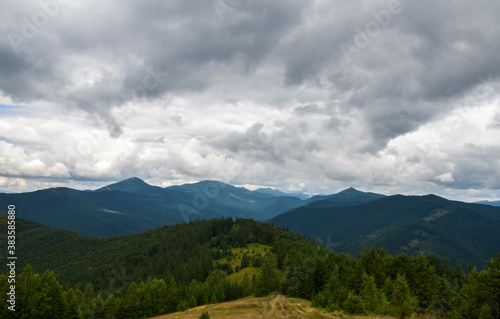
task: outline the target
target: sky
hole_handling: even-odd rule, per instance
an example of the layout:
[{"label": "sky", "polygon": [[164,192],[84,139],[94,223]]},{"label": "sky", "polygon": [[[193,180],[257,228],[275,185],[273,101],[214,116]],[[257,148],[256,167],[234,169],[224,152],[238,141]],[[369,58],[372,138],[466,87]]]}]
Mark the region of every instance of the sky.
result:
[{"label": "sky", "polygon": [[312,194],[331,193],[350,187],[387,194],[435,194],[459,200],[500,199],[500,1],[493,0],[468,1],[354,0],[200,0],[188,1],[0,0],[0,191],[23,192],[62,186],[80,189],[92,189],[136,175],[153,185],[168,186],[209,179],[254,188],[263,186]]}]

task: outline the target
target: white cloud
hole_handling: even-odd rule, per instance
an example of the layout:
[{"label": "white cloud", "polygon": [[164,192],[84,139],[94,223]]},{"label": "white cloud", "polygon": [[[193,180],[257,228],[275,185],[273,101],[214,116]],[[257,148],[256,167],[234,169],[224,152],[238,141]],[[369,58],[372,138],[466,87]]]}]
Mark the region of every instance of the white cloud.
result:
[{"label": "white cloud", "polygon": [[443,183],[450,183],[454,182],[453,174],[450,172],[439,175],[439,176],[436,177],[437,180]]}]

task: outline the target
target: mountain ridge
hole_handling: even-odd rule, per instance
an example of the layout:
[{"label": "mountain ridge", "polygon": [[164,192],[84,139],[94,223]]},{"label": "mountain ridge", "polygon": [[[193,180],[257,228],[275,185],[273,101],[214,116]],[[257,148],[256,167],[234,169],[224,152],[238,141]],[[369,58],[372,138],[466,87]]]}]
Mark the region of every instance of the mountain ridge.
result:
[{"label": "mountain ridge", "polygon": [[[206,180],[194,183],[164,187],[152,186],[135,176],[91,191],[82,191],[61,187],[16,194],[0,194],[0,206],[15,204],[18,216],[51,227],[69,230],[88,236],[99,237],[111,237],[137,233],[163,226],[198,220],[226,217],[255,219],[286,227],[292,231],[312,236],[319,243],[324,242],[332,250],[345,252],[355,255],[365,247],[376,245],[397,252],[415,254],[419,251],[444,253],[448,251],[453,252],[451,257],[471,264],[492,256],[492,248],[500,250],[496,242],[500,242],[498,223],[500,219],[500,207],[448,200],[433,194],[419,196],[385,195],[360,191],[351,187],[330,195],[319,195],[306,200],[288,196],[276,196],[212,180]],[[460,234],[443,221],[462,229]]]},{"label": "mountain ridge", "polygon": [[[500,248],[500,209],[489,206],[452,201],[435,195],[414,196],[392,195],[359,205],[345,206],[313,207],[306,205],[274,217],[271,221],[274,225],[286,227],[291,231],[312,236],[320,243],[324,242],[331,249],[338,252],[345,252],[355,255],[361,252],[364,247],[376,246],[388,249],[393,253],[403,252],[413,254],[423,251],[428,253],[452,251],[452,259],[479,265],[483,261],[494,256]],[[457,247],[462,247],[467,253],[462,254]],[[457,233],[456,229],[463,229]]]},{"label": "mountain ridge", "polygon": [[88,236],[110,237],[140,232],[165,225],[187,222],[193,220],[225,217],[250,218],[263,221],[302,204],[302,200],[294,197],[278,197],[264,194],[216,181],[206,181],[163,188],[150,185],[135,176],[91,191],[61,187],[44,189],[32,192],[12,194],[0,194],[0,205],[7,207],[10,204],[16,204],[18,216],[47,226],[75,231]]},{"label": "mountain ridge", "polygon": [[350,206],[357,205],[365,203],[381,198],[385,197],[385,195],[368,192],[363,192],[356,189],[352,187],[350,187],[337,193],[329,195],[319,195],[311,197],[310,200],[306,206],[315,207],[345,206]]}]

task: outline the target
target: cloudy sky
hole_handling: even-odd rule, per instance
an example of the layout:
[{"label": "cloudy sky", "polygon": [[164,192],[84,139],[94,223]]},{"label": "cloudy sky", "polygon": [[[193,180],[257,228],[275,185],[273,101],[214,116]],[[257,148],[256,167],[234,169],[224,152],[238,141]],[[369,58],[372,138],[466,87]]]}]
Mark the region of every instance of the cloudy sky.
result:
[{"label": "cloudy sky", "polygon": [[46,0],[26,1],[0,0],[0,190],[11,192],[29,191],[46,187],[65,186],[81,189],[93,188],[133,176],[161,186],[211,179],[251,187],[262,186],[312,193],[332,193],[351,186],[370,192],[414,194],[436,193],[453,199],[500,199],[500,2],[496,0],[416,1],[398,0],[198,0],[140,1]]}]

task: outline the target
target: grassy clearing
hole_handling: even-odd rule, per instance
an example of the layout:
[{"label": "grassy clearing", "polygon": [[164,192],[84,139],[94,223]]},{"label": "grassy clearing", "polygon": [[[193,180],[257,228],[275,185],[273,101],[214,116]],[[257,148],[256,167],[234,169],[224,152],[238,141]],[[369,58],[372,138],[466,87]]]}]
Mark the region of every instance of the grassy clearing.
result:
[{"label": "grassy clearing", "polygon": [[257,276],[260,272],[260,268],[250,267],[248,267],[236,273],[230,274],[227,278],[230,283],[233,284],[237,283],[240,284],[243,282],[245,274],[249,276],[247,277],[251,280],[254,275]]},{"label": "grassy clearing", "polygon": [[267,252],[271,250],[270,246],[254,243],[249,245],[245,248],[231,248],[232,256],[222,258],[214,262],[216,267],[221,264],[228,263],[234,270],[238,266],[240,266],[242,258],[245,253],[251,258],[255,255],[261,254],[263,256]]}]

